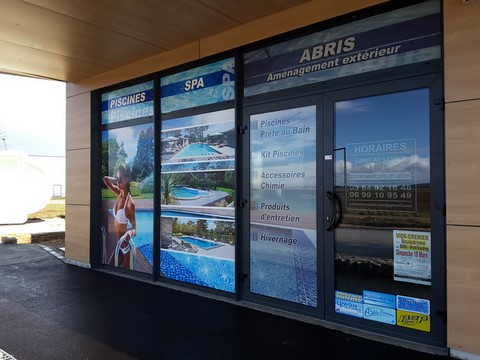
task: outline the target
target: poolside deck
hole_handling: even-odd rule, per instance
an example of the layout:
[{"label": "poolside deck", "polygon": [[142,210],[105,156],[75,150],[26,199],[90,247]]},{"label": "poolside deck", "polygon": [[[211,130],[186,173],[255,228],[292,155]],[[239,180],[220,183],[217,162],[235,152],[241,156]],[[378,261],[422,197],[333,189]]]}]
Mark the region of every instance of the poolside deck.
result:
[{"label": "poolside deck", "polygon": [[218,242],[219,246],[214,248],[208,249],[203,249],[199,247],[198,246],[198,250],[197,254],[200,255],[216,257],[226,259],[234,260],[235,258],[235,246],[229,244]]},{"label": "poolside deck", "polygon": [[212,190],[208,190],[209,194],[208,196],[202,196],[198,198],[194,199],[187,199],[177,200],[179,205],[201,206],[205,206],[212,205],[226,198],[229,194],[225,192],[221,191]]}]

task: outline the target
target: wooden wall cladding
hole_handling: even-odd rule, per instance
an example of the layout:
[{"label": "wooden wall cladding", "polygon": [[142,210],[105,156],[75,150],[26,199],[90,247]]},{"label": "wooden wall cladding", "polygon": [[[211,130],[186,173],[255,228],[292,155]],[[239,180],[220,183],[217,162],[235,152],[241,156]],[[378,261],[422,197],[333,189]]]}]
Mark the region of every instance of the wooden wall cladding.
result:
[{"label": "wooden wall cladding", "polygon": [[[334,0],[317,0],[307,2],[292,8],[234,28],[202,39],[125,66],[112,70],[67,86],[67,96],[72,96],[83,92],[89,91],[169,68],[211,55],[233,49],[240,46],[276,35],[347,13],[385,2],[385,0],[361,0],[354,2],[341,2]],[[231,11],[230,3],[223,3],[227,11]],[[248,14],[243,14],[241,18],[246,18]],[[256,8],[262,4],[255,4]],[[221,3],[215,0],[208,1]]]},{"label": "wooden wall cladding", "polygon": [[480,354],[480,342],[477,340],[480,333],[480,308],[478,304],[480,297],[480,269],[478,260],[480,257],[480,227],[447,226],[447,230],[448,244],[447,248],[448,266],[447,276],[448,286],[447,295],[448,333],[447,335],[449,347],[470,353]]},{"label": "wooden wall cladding", "polygon": [[479,185],[480,171],[480,63],[477,59],[480,55],[479,36],[480,2],[466,2],[458,0],[444,0],[444,31],[445,93],[446,107],[445,111],[446,145],[446,192],[447,214],[447,310],[448,317],[447,330],[448,345],[451,349],[473,354],[480,354],[480,344],[477,339],[480,332],[480,310],[478,303],[480,296],[480,268],[478,260],[480,256],[480,189]]},{"label": "wooden wall cladding", "polygon": [[445,93],[447,102],[460,101],[468,99],[480,99],[480,63],[479,59],[480,55],[480,28],[479,24],[480,18],[480,2],[464,2],[460,0],[444,0],[444,22],[445,44],[444,52],[445,60]]},{"label": "wooden wall cladding", "polygon": [[80,94],[89,92],[93,90],[152,73],[163,70],[185,63],[199,59],[199,44],[195,42],[186,45],[164,53],[147,58],[129,65],[112,70],[76,83],[68,83],[66,90],[68,98]]},{"label": "wooden wall cladding", "polygon": [[67,259],[78,261],[85,263],[90,263],[90,206],[76,205],[72,205],[66,204],[65,246],[66,250],[65,255]]},{"label": "wooden wall cladding", "polygon": [[66,120],[66,147],[67,151],[80,149],[89,148],[91,143],[91,131],[89,122],[91,110],[90,103],[90,93],[84,93],[77,96],[71,97],[67,97],[66,102],[66,111],[67,115]]},{"label": "wooden wall cladding", "polygon": [[90,185],[91,179],[90,172],[90,148],[85,149],[66,151],[66,187],[67,191],[66,196],[66,205],[90,205]]},{"label": "wooden wall cladding", "polygon": [[480,226],[480,114],[480,100],[446,104],[446,183],[447,223],[452,224]]},{"label": "wooden wall cladding", "polygon": [[200,40],[200,56],[204,57],[251,43],[319,22],[368,7],[385,2],[385,0],[364,0],[351,2],[346,2],[335,0],[319,0],[308,2],[298,6],[260,19],[218,34]]}]

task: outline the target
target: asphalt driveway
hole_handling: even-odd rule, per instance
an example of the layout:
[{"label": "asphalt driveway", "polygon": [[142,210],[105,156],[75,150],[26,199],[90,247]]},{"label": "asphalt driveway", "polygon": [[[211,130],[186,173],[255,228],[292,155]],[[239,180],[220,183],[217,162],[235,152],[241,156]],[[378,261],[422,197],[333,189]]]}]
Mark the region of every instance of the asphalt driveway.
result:
[{"label": "asphalt driveway", "polygon": [[0,348],[18,360],[65,359],[222,359],[390,359],[447,359],[442,356],[428,354],[365,339],[322,327],[258,311],[245,307],[107,273],[69,265],[37,245],[0,244]]}]

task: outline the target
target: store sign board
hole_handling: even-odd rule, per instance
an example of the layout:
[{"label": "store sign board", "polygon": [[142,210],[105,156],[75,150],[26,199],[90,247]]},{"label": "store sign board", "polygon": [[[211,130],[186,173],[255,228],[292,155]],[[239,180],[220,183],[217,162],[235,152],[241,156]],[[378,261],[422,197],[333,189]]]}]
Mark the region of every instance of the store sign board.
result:
[{"label": "store sign board", "polygon": [[149,81],[143,83],[116,90],[102,94],[102,124],[107,124],[152,116],[154,115],[154,107],[153,100],[154,98],[153,81]]},{"label": "store sign board", "polygon": [[202,66],[182,72],[167,76],[161,78],[161,112],[164,114],[174,111],[223,102],[235,99],[235,85],[234,62],[233,57],[210,64]]},{"label": "store sign board", "polygon": [[244,57],[244,96],[255,95],[367,72],[441,58],[441,27],[440,4],[436,1],[430,1],[340,26],[246,53]]}]

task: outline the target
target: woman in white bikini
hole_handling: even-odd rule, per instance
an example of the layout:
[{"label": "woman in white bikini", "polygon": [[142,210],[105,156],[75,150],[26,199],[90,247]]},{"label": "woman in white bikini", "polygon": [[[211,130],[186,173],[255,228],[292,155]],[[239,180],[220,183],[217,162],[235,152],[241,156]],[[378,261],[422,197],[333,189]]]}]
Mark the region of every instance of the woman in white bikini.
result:
[{"label": "woman in white bikini", "polygon": [[[104,176],[103,180],[106,186],[110,189],[117,195],[117,199],[113,207],[114,227],[116,232],[117,244],[114,254],[109,262],[112,265],[120,265],[126,268],[133,269],[133,259],[134,245],[132,240],[136,235],[136,228],[135,205],[130,193],[130,186],[129,182],[130,174],[129,169],[125,166],[120,166],[117,172],[117,177]],[[132,227],[129,228],[129,222]],[[123,256],[123,260],[119,258]]]}]

